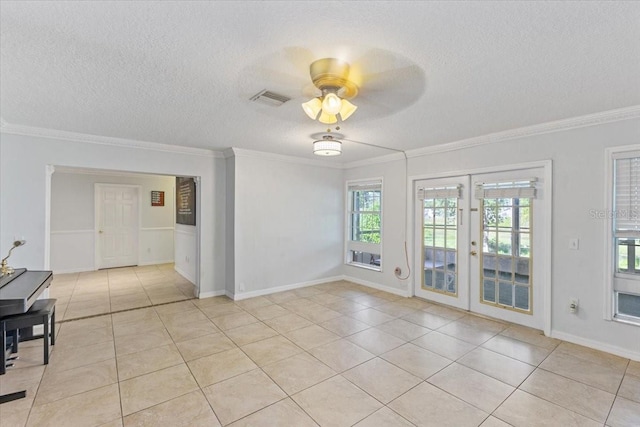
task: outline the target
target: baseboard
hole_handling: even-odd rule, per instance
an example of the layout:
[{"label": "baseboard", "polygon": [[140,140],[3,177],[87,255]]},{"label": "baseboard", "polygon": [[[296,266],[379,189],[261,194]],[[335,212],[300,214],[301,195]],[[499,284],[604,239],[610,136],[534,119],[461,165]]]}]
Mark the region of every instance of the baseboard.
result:
[{"label": "baseboard", "polygon": [[157,260],[145,262],[141,262],[137,264],[140,266],[155,265],[163,264],[174,263],[174,259],[171,259],[167,260]]},{"label": "baseboard", "polygon": [[[86,272],[97,271],[92,264],[92,266],[88,266],[83,268],[70,269],[56,270],[53,271],[54,274],[64,274],[77,273]],[[136,264],[139,266],[155,265],[162,264],[172,263],[175,261],[172,259],[168,260],[163,260],[146,262]],[[182,276],[186,278],[186,276],[180,272],[179,272]],[[194,282],[189,279],[192,283]],[[118,268],[117,266],[113,268]]]},{"label": "baseboard", "polygon": [[602,351],[633,360],[640,361],[640,353],[616,346],[588,339],[571,334],[555,330],[551,330],[551,337],[563,340],[569,342]]},{"label": "baseboard", "polygon": [[215,290],[217,291],[204,292],[199,294],[198,298],[200,299],[212,297],[222,296],[226,294],[226,291],[224,290]]},{"label": "baseboard", "polygon": [[381,284],[360,279],[351,276],[343,275],[341,279],[382,291],[390,293],[404,297],[411,297],[409,291],[395,288],[387,286]]},{"label": "baseboard", "polygon": [[296,289],[302,288],[335,281],[342,280],[344,276],[338,276],[334,277],[331,277],[310,281],[286,285],[265,289],[253,291],[232,294],[230,293],[227,295],[235,300],[240,300],[276,293]]},{"label": "baseboard", "polygon": [[184,278],[190,282],[192,283],[196,283],[196,279],[189,274],[187,273],[177,266],[174,266],[174,270]]}]

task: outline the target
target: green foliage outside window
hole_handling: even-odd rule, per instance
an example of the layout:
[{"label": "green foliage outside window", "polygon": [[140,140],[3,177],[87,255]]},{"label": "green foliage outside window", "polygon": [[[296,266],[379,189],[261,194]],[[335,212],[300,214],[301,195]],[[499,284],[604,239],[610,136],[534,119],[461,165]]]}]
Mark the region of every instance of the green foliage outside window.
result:
[{"label": "green foliage outside window", "polygon": [[380,215],[381,201],[381,190],[366,190],[364,191],[352,191],[352,197],[351,240],[362,242],[380,244],[381,217]]}]

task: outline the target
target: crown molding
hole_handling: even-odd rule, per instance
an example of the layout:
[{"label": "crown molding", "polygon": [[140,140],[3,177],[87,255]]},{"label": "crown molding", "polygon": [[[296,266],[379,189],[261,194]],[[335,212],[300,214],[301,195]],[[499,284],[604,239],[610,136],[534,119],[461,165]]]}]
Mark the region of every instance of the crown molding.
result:
[{"label": "crown molding", "polygon": [[[167,152],[220,158],[241,157],[251,157],[298,164],[303,164],[336,169],[348,169],[401,160],[405,157],[402,153],[395,153],[358,161],[343,164],[251,150],[235,148],[231,148],[221,151],[118,138],[108,137],[42,128],[10,124],[0,117],[0,132],[10,134],[66,140],[70,141]],[[527,137],[609,123],[640,118],[640,105],[612,110],[566,119],[513,129],[452,142],[405,151],[407,158],[411,158],[445,152],[454,151],[495,143]]]},{"label": "crown molding", "polygon": [[120,177],[143,178],[171,177],[175,177],[175,175],[169,174],[162,174],[138,172],[120,171],[115,170],[95,169],[79,167],[59,166],[54,166],[55,170],[54,169],[55,174],[91,175],[98,176],[115,176]]},{"label": "crown molding", "polygon": [[555,121],[524,127],[508,130],[501,132],[471,138],[407,151],[406,153],[409,158],[418,157],[438,153],[458,150],[516,139],[527,137],[603,124],[619,121],[636,119],[640,118],[640,105],[633,106]]},{"label": "crown molding", "polygon": [[394,153],[362,160],[346,163],[344,164],[344,168],[348,169],[360,167],[389,162],[401,160],[405,160],[405,154],[398,152]]},{"label": "crown molding", "polygon": [[0,119],[0,132],[8,134],[63,140],[68,141],[121,147],[183,154],[212,157],[217,158],[224,158],[223,154],[217,151],[206,149],[181,146],[129,139],[86,134],[73,132],[29,126],[10,124],[5,121]]},{"label": "crown molding", "polygon": [[292,156],[277,154],[251,150],[236,148],[235,147],[225,151],[225,156],[258,158],[268,160],[290,163],[308,165],[327,168],[338,169],[344,169],[344,165],[339,163],[329,162]]}]

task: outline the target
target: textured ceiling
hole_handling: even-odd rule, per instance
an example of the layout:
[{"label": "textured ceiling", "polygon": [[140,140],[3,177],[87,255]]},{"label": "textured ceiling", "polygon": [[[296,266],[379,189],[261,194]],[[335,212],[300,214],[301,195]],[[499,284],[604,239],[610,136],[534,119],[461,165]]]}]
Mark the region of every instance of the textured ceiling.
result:
[{"label": "textured ceiling", "polygon": [[[221,150],[233,147],[311,158],[311,136],[327,128],[307,118],[300,107],[309,92],[308,63],[321,57],[338,57],[353,64],[360,79],[360,94],[352,101],[361,108],[339,130],[348,139],[405,150],[452,142],[493,133],[610,110],[640,105],[640,2],[423,2],[169,1],[150,2],[140,1],[4,1],[0,1],[0,116],[4,123],[134,140]],[[347,141],[340,161],[348,162],[390,153]],[[257,104],[248,99],[265,88],[293,98],[280,107]]]}]

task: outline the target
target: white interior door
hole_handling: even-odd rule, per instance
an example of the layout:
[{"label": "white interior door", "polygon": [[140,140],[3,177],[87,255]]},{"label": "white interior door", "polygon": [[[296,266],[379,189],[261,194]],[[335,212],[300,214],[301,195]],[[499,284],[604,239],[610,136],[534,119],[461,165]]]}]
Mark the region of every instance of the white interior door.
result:
[{"label": "white interior door", "polygon": [[544,168],[539,168],[477,175],[472,175],[472,185],[475,194],[471,201],[471,234],[472,254],[470,258],[470,286],[471,290],[470,309],[474,312],[538,329],[544,329],[544,291],[545,269],[551,266],[545,266],[546,258],[542,255],[551,249],[546,247],[544,235],[546,228],[545,205],[544,182]]},{"label": "white interior door", "polygon": [[139,226],[138,205],[138,186],[100,184],[96,184],[96,265],[98,269],[138,265],[138,230]]},{"label": "white interior door", "polygon": [[469,309],[469,274],[467,250],[469,243],[468,219],[469,203],[469,176],[451,177],[453,178],[420,180],[415,182],[416,208],[416,218],[415,223],[417,227],[415,273],[415,295],[426,299],[464,309]]}]

